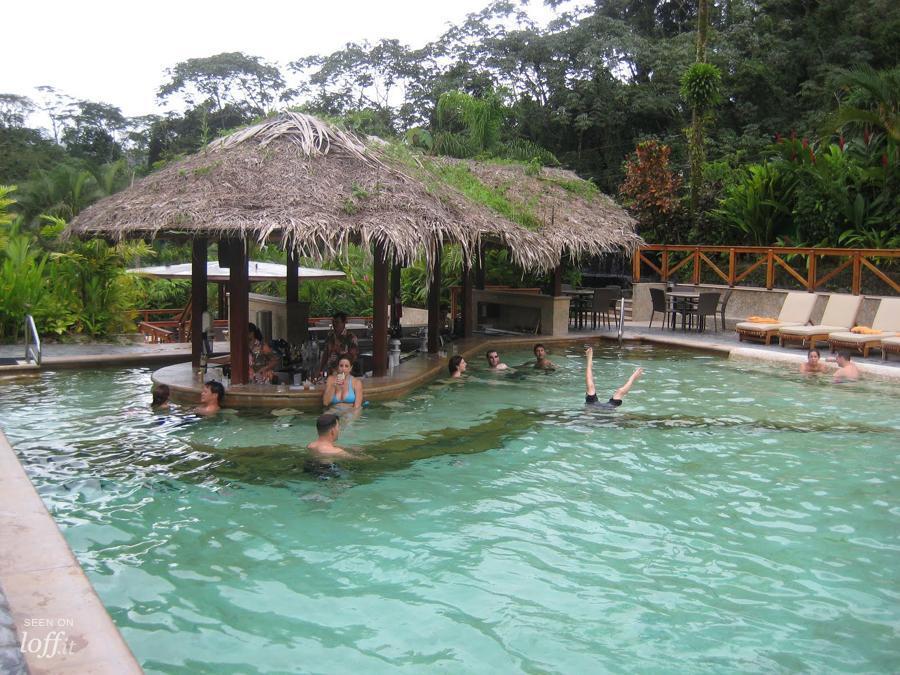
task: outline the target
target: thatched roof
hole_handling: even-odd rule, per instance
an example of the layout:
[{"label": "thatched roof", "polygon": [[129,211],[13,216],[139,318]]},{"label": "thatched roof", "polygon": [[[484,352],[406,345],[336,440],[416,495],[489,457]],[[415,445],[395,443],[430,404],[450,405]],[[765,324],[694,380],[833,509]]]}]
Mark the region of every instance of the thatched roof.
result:
[{"label": "thatched roof", "polygon": [[[171,164],[84,210],[68,225],[67,234],[82,236],[100,235],[114,238],[172,236],[234,236],[296,248],[298,255],[318,259],[334,258],[346,251],[347,243],[380,243],[405,264],[424,253],[429,260],[443,243],[460,243],[466,256],[471,256],[478,241],[493,240],[510,247],[513,260],[525,269],[548,269],[557,264],[563,241],[571,238],[529,230],[470,200],[448,185],[412,178],[408,166],[392,157],[383,144],[365,142],[314,117],[295,113],[285,113],[253,127],[246,128],[214,142],[201,152]],[[631,246],[633,228],[620,244]]]}]

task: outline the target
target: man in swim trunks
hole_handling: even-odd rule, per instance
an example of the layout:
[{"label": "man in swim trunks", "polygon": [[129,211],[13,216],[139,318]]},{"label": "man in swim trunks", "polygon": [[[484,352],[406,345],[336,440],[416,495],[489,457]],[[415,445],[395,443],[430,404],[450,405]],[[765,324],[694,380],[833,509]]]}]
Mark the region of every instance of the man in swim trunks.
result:
[{"label": "man in swim trunks", "polygon": [[486,352],[486,357],[488,364],[489,368],[493,370],[507,370],[508,368],[507,364],[501,362],[499,355],[497,351],[492,349]]},{"label": "man in swim trunks", "polygon": [[834,372],[833,379],[835,383],[858,380],[860,376],[860,372],[856,365],[851,360],[851,353],[848,351],[839,351],[836,355],[834,359],[839,368]]},{"label": "man in swim trunks", "polygon": [[816,348],[812,348],[808,351],[807,362],[801,364],[800,372],[804,374],[823,373],[826,369],[820,358],[820,353]]},{"label": "man in swim trunks", "polygon": [[612,409],[616,408],[622,404],[622,400],[643,372],[643,368],[637,368],[629,378],[625,384],[615,390],[611,398],[605,402],[599,401],[596,392],[592,371],[593,352],[592,347],[586,347],[585,351],[586,361],[586,390],[585,403],[589,405],[595,406],[607,409]]},{"label": "man in swim trunks", "polygon": [[321,460],[351,459],[355,456],[334,444],[340,434],[340,425],[338,415],[326,413],[319,416],[316,423],[318,438],[306,446]]},{"label": "man in swim trunks", "polygon": [[555,369],[555,365],[546,358],[546,350],[544,345],[539,343],[534,346],[533,351],[536,359],[534,364],[534,368],[551,370]]}]

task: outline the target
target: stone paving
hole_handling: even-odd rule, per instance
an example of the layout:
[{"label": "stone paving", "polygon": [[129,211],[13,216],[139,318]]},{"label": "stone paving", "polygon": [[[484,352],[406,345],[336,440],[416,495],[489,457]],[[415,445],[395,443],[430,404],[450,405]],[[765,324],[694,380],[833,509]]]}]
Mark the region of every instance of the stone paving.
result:
[{"label": "stone paving", "polygon": [[5,595],[0,587],[0,673],[7,675],[27,675],[28,671],[25,664],[24,659],[19,647],[14,623]]}]

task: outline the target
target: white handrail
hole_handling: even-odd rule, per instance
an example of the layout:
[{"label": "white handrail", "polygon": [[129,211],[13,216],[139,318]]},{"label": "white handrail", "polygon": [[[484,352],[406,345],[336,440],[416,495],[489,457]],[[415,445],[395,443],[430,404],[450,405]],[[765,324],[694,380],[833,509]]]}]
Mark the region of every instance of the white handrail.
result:
[{"label": "white handrail", "polygon": [[619,306],[620,312],[618,326],[618,338],[619,346],[621,347],[623,339],[623,329],[625,310],[625,299],[623,294],[619,300]]},{"label": "white handrail", "polygon": [[33,318],[30,314],[25,317],[26,350],[25,355],[26,362],[33,360],[37,366],[41,366],[42,351],[40,338]]}]

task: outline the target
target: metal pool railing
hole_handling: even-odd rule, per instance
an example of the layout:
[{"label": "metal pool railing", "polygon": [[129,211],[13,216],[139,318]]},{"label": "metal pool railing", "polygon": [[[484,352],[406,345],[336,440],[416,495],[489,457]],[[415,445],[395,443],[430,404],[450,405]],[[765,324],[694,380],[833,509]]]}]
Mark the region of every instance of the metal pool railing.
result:
[{"label": "metal pool railing", "polygon": [[31,314],[25,316],[25,326],[26,348],[25,356],[26,362],[30,361],[34,361],[36,365],[41,366],[41,361],[42,353],[40,337],[33,318]]}]

